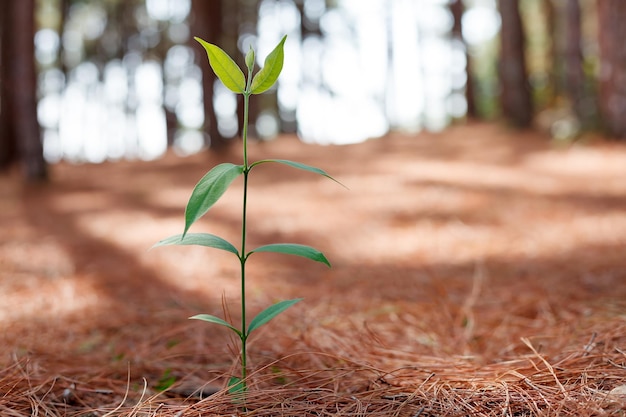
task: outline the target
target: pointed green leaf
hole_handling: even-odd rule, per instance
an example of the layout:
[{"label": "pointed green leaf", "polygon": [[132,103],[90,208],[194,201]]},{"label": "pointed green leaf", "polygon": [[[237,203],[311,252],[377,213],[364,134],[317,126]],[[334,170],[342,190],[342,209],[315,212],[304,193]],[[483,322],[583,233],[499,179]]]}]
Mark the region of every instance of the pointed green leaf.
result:
[{"label": "pointed green leaf", "polygon": [[267,56],[263,67],[254,77],[251,84],[250,91],[253,94],[260,94],[266,91],[273,86],[282,71],[284,59],[284,44],[287,36],[285,35],[271,53]]},{"label": "pointed green leaf", "polygon": [[270,252],[294,255],[304,257],[324,264],[330,267],[331,265],[323,253],[312,247],[304,245],[288,243],[280,243],[278,244],[272,244],[261,246],[249,252],[248,256],[253,253],[260,252]]},{"label": "pointed green leaf", "polygon": [[236,93],[243,93],[245,89],[245,78],[243,72],[230,56],[224,51],[216,45],[207,42],[197,37],[193,38],[200,43],[204,48],[206,50],[210,65],[216,75],[227,88]]},{"label": "pointed green leaf", "polygon": [[206,233],[191,233],[184,236],[180,234],[172,236],[160,241],[153,246],[154,247],[170,245],[196,245],[210,247],[227,251],[239,255],[238,250],[229,242],[218,236]]},{"label": "pointed green leaf", "polygon": [[242,399],[242,395],[247,391],[247,387],[245,381],[240,378],[234,376],[229,379],[228,386],[228,393],[233,396],[236,402]]},{"label": "pointed green leaf", "polygon": [[261,160],[251,164],[250,168],[260,164],[270,162],[277,163],[293,167],[299,169],[318,174],[328,178],[334,181],[345,188],[347,187],[324,171],[324,170],[301,163],[288,160],[278,159],[267,159],[265,160]]},{"label": "pointed green leaf", "polygon": [[216,166],[212,169],[196,184],[188,203],[185,212],[185,228],[183,234],[185,236],[190,226],[208,211],[213,204],[219,199],[236,177],[243,173],[243,166],[237,165],[230,163],[224,163]]},{"label": "pointed green leaf", "polygon": [[301,301],[302,297],[297,299],[285,300],[277,303],[267,308],[262,311],[255,317],[251,320],[247,333],[248,335],[254,330],[267,323],[276,316],[290,307],[295,304]]},{"label": "pointed green leaf", "polygon": [[239,335],[241,339],[242,335],[241,331],[234,327],[230,324],[222,319],[212,315],[206,314],[201,314],[190,317],[189,319],[193,319],[198,320],[220,325],[228,328],[232,330]]}]

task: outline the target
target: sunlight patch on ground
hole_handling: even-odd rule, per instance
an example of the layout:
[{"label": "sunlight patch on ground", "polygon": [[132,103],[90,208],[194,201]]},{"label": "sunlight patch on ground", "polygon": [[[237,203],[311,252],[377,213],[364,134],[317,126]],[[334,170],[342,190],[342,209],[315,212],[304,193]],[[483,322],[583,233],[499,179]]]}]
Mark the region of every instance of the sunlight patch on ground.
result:
[{"label": "sunlight patch on ground", "polygon": [[185,203],[191,195],[191,189],[185,189],[179,187],[175,188],[160,188],[151,192],[148,198],[149,202],[157,207],[162,208],[178,210],[182,213],[184,213]]},{"label": "sunlight patch on ground", "polygon": [[[183,216],[164,218],[157,218],[147,212],[126,210],[108,210],[98,215],[86,214],[77,218],[77,224],[84,233],[125,253],[139,261],[143,267],[156,273],[159,279],[181,289],[205,294],[213,300],[219,300],[221,293],[227,289],[229,293],[236,293],[237,281],[232,278],[238,269],[238,260],[233,255],[210,248],[195,246],[172,246],[152,248],[155,243],[172,235],[182,233],[184,224]],[[194,228],[193,232],[208,232],[219,235],[238,244],[237,238],[233,234],[233,228],[231,224],[220,225],[217,221]],[[232,268],[223,264],[220,257],[232,257]]]},{"label": "sunlight patch on ground", "polygon": [[[44,279],[40,276],[19,274],[16,278],[20,281],[12,288],[3,288],[3,294],[10,294],[0,306],[0,326],[9,325],[13,322],[18,322],[24,320],[35,320],[39,319],[43,321],[53,318],[57,320],[74,313],[103,308],[103,301],[106,305],[109,301],[100,297],[99,292],[90,281],[71,278]],[[3,274],[3,280],[10,280],[13,274]]]},{"label": "sunlight patch on ground", "polygon": [[54,197],[54,208],[64,213],[75,213],[96,212],[105,210],[113,204],[114,204],[114,200],[110,194],[100,193],[92,191],[78,191],[74,192],[65,192]]},{"label": "sunlight patch on ground", "polygon": [[539,153],[527,156],[524,161],[524,165],[531,170],[540,172],[550,175],[564,176],[571,175],[584,176],[599,179],[613,179],[622,178],[626,173],[626,153],[621,147],[597,149],[591,147],[575,146],[566,150],[556,150]]}]

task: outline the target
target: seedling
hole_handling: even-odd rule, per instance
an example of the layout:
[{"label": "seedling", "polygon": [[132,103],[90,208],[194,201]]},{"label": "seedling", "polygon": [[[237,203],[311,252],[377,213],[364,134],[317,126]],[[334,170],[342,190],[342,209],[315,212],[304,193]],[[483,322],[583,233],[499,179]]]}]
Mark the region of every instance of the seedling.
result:
[{"label": "seedling", "polygon": [[[323,170],[300,163],[281,159],[266,159],[249,163],[247,148],[248,116],[250,96],[263,93],[272,87],[278,78],[283,66],[285,36],[267,57],[263,67],[253,76],[255,64],[255,53],[251,46],[245,57],[247,77],[230,56],[220,48],[199,38],[195,38],[206,50],[211,68],[224,85],[234,93],[243,95],[244,113],[242,130],[243,150],[243,164],[222,163],[214,167],[198,182],[193,190],[185,211],[185,226],[182,234],[172,236],[159,242],[154,246],[175,245],[198,245],[222,250],[234,254],[240,263],[241,295],[241,324],[239,328],[221,318],[207,314],[196,315],[191,318],[223,326],[231,330],[238,336],[241,343],[240,357],[241,377],[231,377],[229,381],[229,391],[233,394],[245,393],[247,389],[246,381],[247,373],[247,353],[246,344],[251,333],[290,307],[299,302],[301,298],[281,301],[268,307],[247,323],[246,306],[246,264],[251,254],[262,252],[270,252],[301,256],[331,267],[329,262],[323,253],[312,247],[293,243],[280,243],[264,245],[251,250],[247,249],[246,243],[247,233],[247,209],[248,179],[251,172],[257,166],[268,163],[276,163],[321,175],[336,181]],[[235,179],[243,175],[243,192],[241,234],[241,244],[239,248],[221,237],[206,233],[188,233],[191,225],[204,215],[219,199]]]}]

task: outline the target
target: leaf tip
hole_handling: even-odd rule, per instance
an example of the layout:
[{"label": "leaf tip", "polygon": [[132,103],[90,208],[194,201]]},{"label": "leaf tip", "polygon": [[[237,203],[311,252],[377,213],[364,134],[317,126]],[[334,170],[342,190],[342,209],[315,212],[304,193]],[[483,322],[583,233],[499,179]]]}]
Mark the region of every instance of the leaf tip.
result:
[{"label": "leaf tip", "polygon": [[193,38],[194,40],[204,47],[210,43],[201,38],[196,36],[196,37]]}]

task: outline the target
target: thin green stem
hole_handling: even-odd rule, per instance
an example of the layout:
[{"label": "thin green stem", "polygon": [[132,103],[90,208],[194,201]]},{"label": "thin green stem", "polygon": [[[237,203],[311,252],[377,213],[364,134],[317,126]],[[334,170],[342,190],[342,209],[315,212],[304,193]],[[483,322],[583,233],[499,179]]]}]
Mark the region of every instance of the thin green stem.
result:
[{"label": "thin green stem", "polygon": [[251,72],[249,70],[246,90],[243,94],[244,111],[243,120],[242,138],[243,146],[243,158],[244,168],[243,173],[244,177],[243,196],[242,221],[242,236],[240,262],[241,262],[241,372],[243,388],[246,389],[247,365],[247,340],[248,336],[246,318],[246,296],[245,285],[246,279],[245,268],[247,259],[246,252],[247,220],[247,204],[248,178],[250,167],[248,163],[247,146],[248,123],[249,113],[249,104],[251,77]]},{"label": "thin green stem", "polygon": [[244,108],[243,125],[242,131],[243,149],[243,159],[245,171],[246,173],[249,169],[247,151],[247,139],[248,127],[249,97],[249,93],[243,93]]},{"label": "thin green stem", "polygon": [[246,343],[248,335],[246,328],[246,298],[245,283],[246,281],[245,268],[247,256],[245,256],[246,246],[247,197],[248,177],[249,170],[245,170],[244,173],[243,208],[242,225],[242,234],[241,255],[240,259],[241,263],[241,344],[241,367],[242,381],[245,380],[247,372],[247,358]]},{"label": "thin green stem", "polygon": [[248,74],[245,91],[243,92],[244,110],[242,131],[243,151],[244,173],[246,173],[249,169],[247,151],[247,137],[248,129],[249,107],[249,99],[251,94],[250,89],[252,77],[252,71],[248,69]]}]

